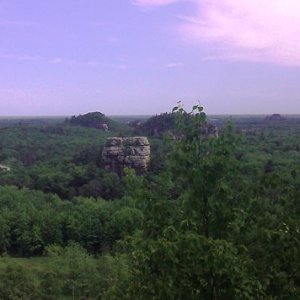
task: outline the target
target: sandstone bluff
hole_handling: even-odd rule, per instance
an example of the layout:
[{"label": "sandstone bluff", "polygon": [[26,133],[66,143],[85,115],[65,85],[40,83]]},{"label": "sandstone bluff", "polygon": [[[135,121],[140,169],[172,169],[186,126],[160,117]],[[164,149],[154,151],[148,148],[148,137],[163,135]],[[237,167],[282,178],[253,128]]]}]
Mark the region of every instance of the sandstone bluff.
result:
[{"label": "sandstone bluff", "polygon": [[121,175],[124,167],[132,168],[136,170],[137,174],[141,174],[147,171],[148,165],[150,161],[150,145],[147,137],[112,137],[107,139],[106,143],[103,149],[102,156],[102,160],[105,168],[112,171],[116,172]]}]

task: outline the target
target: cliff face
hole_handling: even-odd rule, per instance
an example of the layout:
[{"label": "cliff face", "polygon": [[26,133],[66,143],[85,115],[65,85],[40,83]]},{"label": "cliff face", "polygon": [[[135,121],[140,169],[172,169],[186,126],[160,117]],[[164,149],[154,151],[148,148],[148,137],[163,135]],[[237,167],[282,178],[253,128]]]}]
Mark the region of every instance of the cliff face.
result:
[{"label": "cliff face", "polygon": [[105,168],[112,171],[116,172],[121,175],[124,167],[127,167],[135,169],[137,174],[141,174],[147,171],[148,165],[150,161],[150,145],[148,139],[145,137],[129,137],[125,138],[117,137],[111,137],[113,138],[108,138],[102,152],[102,160]]}]

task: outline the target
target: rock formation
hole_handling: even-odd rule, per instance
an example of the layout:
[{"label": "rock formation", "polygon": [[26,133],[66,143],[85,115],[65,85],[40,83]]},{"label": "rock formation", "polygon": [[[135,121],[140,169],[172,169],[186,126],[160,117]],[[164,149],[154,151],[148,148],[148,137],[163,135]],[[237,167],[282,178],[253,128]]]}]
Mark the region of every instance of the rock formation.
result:
[{"label": "rock formation", "polygon": [[106,132],[109,130],[109,126],[105,123],[101,124],[103,123],[99,124],[100,125],[96,128],[98,128]]},{"label": "rock formation", "polygon": [[0,171],[7,171],[7,172],[11,171],[11,168],[7,166],[0,164]]},{"label": "rock formation", "polygon": [[[206,121],[204,125],[199,131],[199,135],[203,140],[207,140],[207,139],[216,137],[216,139],[219,135],[219,132],[218,127],[214,124],[207,122]],[[182,138],[184,136],[176,134],[171,130],[168,130],[165,134],[165,138],[167,138],[171,140],[177,140]]]},{"label": "rock formation", "polygon": [[123,173],[123,168],[127,167],[135,169],[137,174],[142,174],[147,170],[150,159],[150,145],[148,139],[145,137],[128,137],[124,138],[120,137],[112,137],[107,139],[106,143],[103,149],[102,155],[102,159],[104,167],[109,170],[116,172],[120,175]]},{"label": "rock formation", "polygon": [[207,122],[206,122],[204,127],[202,129],[200,133],[203,138],[206,139],[214,137],[218,137],[219,135],[218,127],[214,124]]}]

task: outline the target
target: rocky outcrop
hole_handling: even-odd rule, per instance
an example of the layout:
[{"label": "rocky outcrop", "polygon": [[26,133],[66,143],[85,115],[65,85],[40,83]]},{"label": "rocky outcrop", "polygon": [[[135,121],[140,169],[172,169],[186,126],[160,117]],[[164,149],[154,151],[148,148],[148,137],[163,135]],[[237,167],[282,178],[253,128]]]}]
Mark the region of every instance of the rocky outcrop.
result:
[{"label": "rocky outcrop", "polygon": [[[199,136],[204,140],[206,140],[210,138],[216,138],[219,136],[219,132],[218,127],[214,124],[207,122],[206,121],[204,125],[199,131]],[[165,138],[172,140],[178,140],[184,137],[182,136],[184,135],[175,134],[172,130],[168,130],[165,134]]]},{"label": "rocky outcrop", "polygon": [[204,127],[202,129],[200,133],[203,138],[206,139],[214,137],[218,137],[219,136],[218,127],[214,124],[207,122],[206,122]]},{"label": "rocky outcrop", "polygon": [[120,176],[123,172],[124,167],[127,167],[135,169],[137,174],[141,174],[147,171],[148,165],[150,161],[150,145],[148,139],[145,137],[128,137],[124,138],[120,137],[112,137],[108,138],[102,152],[102,159],[104,167],[109,170],[117,172]]},{"label": "rocky outcrop", "polygon": [[105,123],[101,124],[103,123],[99,124],[97,128],[98,128],[106,132],[109,130],[109,126]]},{"label": "rocky outcrop", "polygon": [[0,164],[0,171],[8,171],[6,172],[11,171],[11,168],[7,166]]}]

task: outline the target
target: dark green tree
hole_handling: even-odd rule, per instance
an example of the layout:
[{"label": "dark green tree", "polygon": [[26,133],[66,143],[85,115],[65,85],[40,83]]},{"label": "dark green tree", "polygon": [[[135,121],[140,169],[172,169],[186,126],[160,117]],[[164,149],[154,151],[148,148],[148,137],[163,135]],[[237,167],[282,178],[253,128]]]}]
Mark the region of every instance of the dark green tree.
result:
[{"label": "dark green tree", "polygon": [[172,151],[168,160],[168,167],[166,173],[162,174],[159,180],[149,183],[144,186],[147,191],[140,203],[144,213],[144,222],[141,232],[128,240],[127,247],[132,265],[130,282],[120,283],[119,290],[115,289],[113,295],[117,298],[121,296],[118,292],[123,291],[123,299],[192,299],[259,299],[261,294],[260,286],[256,277],[252,262],[244,248],[230,240],[229,226],[234,216],[234,209],[239,205],[234,193],[238,171],[234,152],[236,140],[231,128],[227,127],[219,137],[209,137],[203,134],[207,126],[206,116],[201,106],[194,106],[192,111],[188,113],[180,106],[172,110],[176,117],[177,133],[177,139],[172,141]]}]

